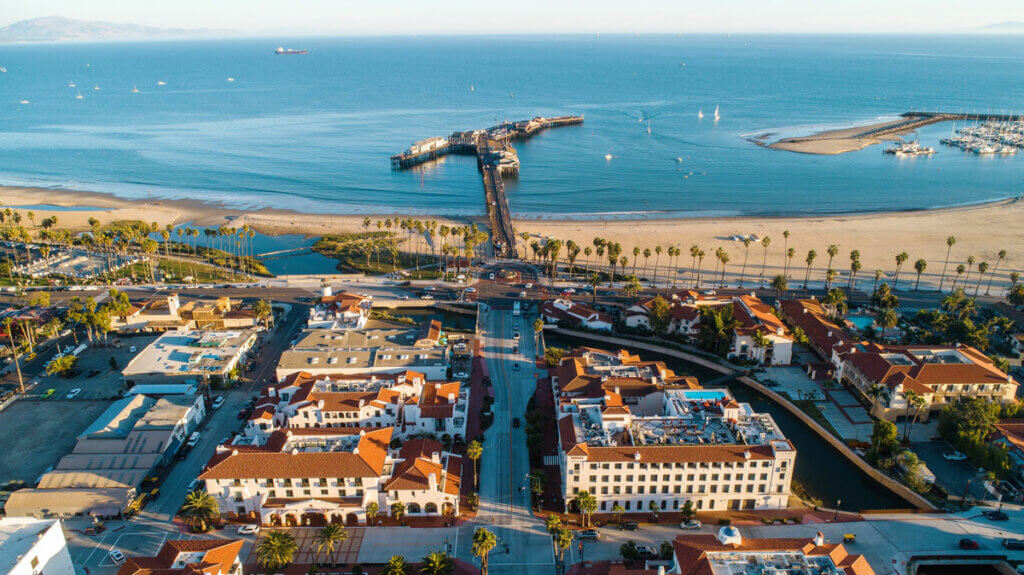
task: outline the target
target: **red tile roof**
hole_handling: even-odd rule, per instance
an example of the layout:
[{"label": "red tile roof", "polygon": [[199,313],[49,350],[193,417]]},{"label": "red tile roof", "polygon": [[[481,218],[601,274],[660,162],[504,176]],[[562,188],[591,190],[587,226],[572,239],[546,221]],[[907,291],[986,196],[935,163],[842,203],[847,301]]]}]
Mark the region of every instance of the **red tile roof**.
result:
[{"label": "red tile roof", "polygon": [[[197,539],[195,540],[176,540],[166,541],[155,557],[129,557],[118,571],[118,575],[219,575],[230,571],[242,548],[244,542],[240,540],[225,540]],[[200,560],[191,562],[180,568],[172,568],[180,553],[202,553]]]}]

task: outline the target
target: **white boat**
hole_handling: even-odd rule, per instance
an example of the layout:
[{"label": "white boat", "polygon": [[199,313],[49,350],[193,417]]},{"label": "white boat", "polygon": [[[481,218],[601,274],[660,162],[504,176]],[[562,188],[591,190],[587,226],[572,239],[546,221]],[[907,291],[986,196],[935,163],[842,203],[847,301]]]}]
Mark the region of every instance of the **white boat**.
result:
[{"label": "white boat", "polygon": [[470,91],[471,92],[475,92],[475,87],[472,85],[471,84]]},{"label": "white boat", "polygon": [[166,84],[163,80],[157,82],[157,85],[162,86],[166,85]]},{"label": "white boat", "polygon": [[651,134],[651,125],[650,121],[648,121],[647,132],[649,134]]},{"label": "white boat", "polygon": [[98,85],[94,85],[94,86],[93,90],[96,91],[102,90],[101,89]]},{"label": "white boat", "polygon": [[704,115],[702,109],[700,109],[698,115],[698,119],[703,119]]},{"label": "white boat", "polygon": [[233,82],[236,80],[232,77],[228,77],[227,80],[229,82]]},{"label": "white boat", "polygon": [[21,99],[20,104],[28,104],[30,103],[29,100],[22,100]]},{"label": "white boat", "polygon": [[610,162],[613,158],[613,156],[610,149],[610,151],[604,157],[607,162]]},{"label": "white boat", "polygon": [[79,90],[76,96],[76,99],[85,99]]},{"label": "white boat", "polygon": [[4,67],[0,66],[0,73],[6,73],[7,71],[6,67]]},{"label": "white boat", "polygon": [[69,82],[68,87],[75,88],[76,86],[77,85],[73,82]]},{"label": "white boat", "polygon": [[719,108],[716,104],[716,106],[714,114],[714,118],[716,121],[720,119]]},{"label": "white boat", "polygon": [[137,86],[133,86],[132,93],[139,93]]}]

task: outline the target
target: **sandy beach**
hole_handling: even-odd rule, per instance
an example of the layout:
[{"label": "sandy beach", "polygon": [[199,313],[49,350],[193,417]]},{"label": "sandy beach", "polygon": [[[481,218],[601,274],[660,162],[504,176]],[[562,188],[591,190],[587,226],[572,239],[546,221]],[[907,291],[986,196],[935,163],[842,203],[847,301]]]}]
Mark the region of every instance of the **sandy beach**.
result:
[{"label": "sandy beach", "polygon": [[870,125],[823,131],[807,136],[792,138],[784,138],[766,146],[771,149],[819,155],[833,155],[857,150],[886,141],[893,141],[898,140],[900,135],[914,131],[908,130],[879,137],[856,137],[860,134],[898,124],[906,120],[902,119]]},{"label": "sandy beach", "polygon": [[[922,257],[929,261],[925,281],[940,274],[946,250],[945,239],[951,234],[958,238],[950,256],[950,272],[970,255],[994,265],[1001,249],[1009,251],[997,272],[1001,276],[1024,267],[1024,201],[1011,199],[981,205],[914,211],[802,217],[747,217],[597,221],[517,220],[514,225],[519,233],[526,232],[537,238],[556,238],[590,246],[597,236],[623,245],[623,255],[632,260],[632,249],[677,246],[683,250],[680,267],[690,266],[689,247],[696,243],[707,253],[703,269],[713,269],[715,248],[724,247],[730,255],[729,271],[742,264],[744,247],[731,236],[749,234],[771,238],[768,259],[769,275],[783,267],[784,229],[792,232],[787,245],[797,250],[791,267],[802,271],[808,249],[819,252],[814,267],[823,270],[828,257],[824,250],[833,243],[841,249],[832,266],[839,272],[849,272],[849,251],[859,249],[863,266],[861,277],[868,278],[876,268],[892,272],[895,254],[905,250],[909,255],[903,274],[913,275],[913,262]],[[0,206],[43,205],[102,208],[78,211],[34,209],[36,221],[56,214],[60,225],[85,230],[92,216],[105,223],[116,220],[156,221],[159,225],[189,223],[195,226],[240,225],[248,223],[261,233],[319,236],[326,233],[362,230],[363,215],[302,214],[283,210],[263,210],[247,212],[196,201],[164,200],[130,200],[100,193],[28,188],[0,187]],[[759,242],[750,246],[748,267],[759,273],[763,252]],[[439,223],[458,224],[468,223],[439,217]],[[660,262],[663,267],[669,263],[664,252]],[[478,218],[477,223],[484,226],[486,218]],[[373,215],[375,221],[389,216]]]}]

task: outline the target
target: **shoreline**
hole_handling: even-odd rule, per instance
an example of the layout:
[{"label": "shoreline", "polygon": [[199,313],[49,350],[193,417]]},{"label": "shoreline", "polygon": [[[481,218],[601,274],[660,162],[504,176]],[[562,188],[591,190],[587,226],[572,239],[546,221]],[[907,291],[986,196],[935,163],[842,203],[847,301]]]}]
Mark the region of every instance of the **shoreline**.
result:
[{"label": "shoreline", "polygon": [[[814,267],[824,266],[826,246],[836,244],[841,248],[833,267],[841,273],[849,270],[848,252],[853,248],[861,251],[863,268],[859,277],[868,277],[876,268],[892,272],[894,255],[903,250],[911,255],[904,276],[913,276],[912,262],[921,256],[929,261],[928,274],[940,273],[946,251],[945,238],[953,234],[959,239],[950,256],[949,273],[969,255],[993,265],[1001,248],[1010,251],[997,270],[1001,274],[1022,268],[1024,253],[1016,253],[1015,246],[1024,245],[1024,195],[987,202],[957,206],[881,211],[792,215],[785,214],[613,219],[514,219],[517,233],[529,233],[532,239],[555,238],[589,246],[596,236],[622,244],[626,256],[632,261],[632,247],[678,246],[685,252],[676,265],[690,267],[689,246],[695,243],[707,252],[703,268],[709,272],[715,268],[714,250],[720,246],[731,252],[730,268],[743,264],[744,246],[732,236],[753,234],[771,239],[767,274],[778,273],[783,266],[783,230],[792,231],[787,245],[797,250],[789,272],[802,271],[807,250],[814,249],[819,253]],[[170,199],[125,199],[107,193],[0,186],[0,206],[32,205],[37,225],[44,217],[57,216],[59,226],[78,231],[88,229],[88,219],[94,217],[103,223],[118,220],[156,222],[159,226],[189,224],[195,226],[251,226],[258,232],[273,236],[292,234],[315,237],[330,233],[361,232],[364,218],[378,219],[410,217],[450,225],[473,223],[486,227],[486,216],[456,217],[391,214],[308,214],[279,209],[244,210],[228,208],[210,201]],[[760,241],[752,243],[747,267],[759,273],[763,255]],[[41,209],[46,205],[61,206],[53,210]],[[663,256],[659,265],[664,268],[668,262]],[[657,257],[652,255],[648,262],[653,266]]]}]

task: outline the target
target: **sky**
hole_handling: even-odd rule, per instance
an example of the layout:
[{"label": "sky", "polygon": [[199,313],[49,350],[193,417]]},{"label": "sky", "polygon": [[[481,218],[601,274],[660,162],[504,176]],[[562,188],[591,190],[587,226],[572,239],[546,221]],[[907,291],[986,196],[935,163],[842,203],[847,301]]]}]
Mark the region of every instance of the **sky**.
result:
[{"label": "sky", "polygon": [[988,24],[1006,21],[1024,21],[1024,0],[497,0],[473,2],[466,0],[140,0],[0,0],[0,26],[43,15],[177,28],[208,28],[227,29],[254,35],[275,33],[365,35],[537,33],[891,33],[970,32]]}]

